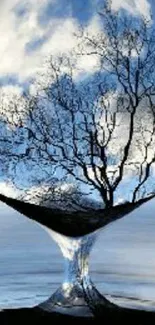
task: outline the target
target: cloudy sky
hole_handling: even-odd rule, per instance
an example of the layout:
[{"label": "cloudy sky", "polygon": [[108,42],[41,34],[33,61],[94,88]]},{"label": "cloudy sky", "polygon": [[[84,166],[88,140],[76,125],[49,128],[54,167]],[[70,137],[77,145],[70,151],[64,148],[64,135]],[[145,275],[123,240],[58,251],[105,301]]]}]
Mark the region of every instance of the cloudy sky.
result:
[{"label": "cloudy sky", "polygon": [[[22,86],[33,77],[42,66],[44,61],[49,54],[56,54],[60,52],[65,52],[71,49],[75,46],[76,42],[75,34],[81,25],[94,30],[98,30],[100,26],[98,11],[103,7],[104,0],[18,0],[0,0],[0,86],[6,87],[6,92],[11,91],[7,84],[12,84],[15,89],[22,85]],[[150,19],[150,11],[155,12],[155,7],[154,0],[112,0],[113,9],[118,10],[123,7],[131,14],[136,15],[141,14]],[[87,59],[87,64],[92,65],[90,64]]]},{"label": "cloudy sky", "polygon": [[[77,30],[79,25],[85,25],[94,29],[97,28],[99,23],[97,11],[102,5],[104,0],[21,0],[0,0],[0,56],[0,80],[1,84],[14,83],[12,84],[24,83],[33,76],[41,66],[43,61],[47,55],[52,53],[56,54],[60,51],[67,51],[75,45],[75,39],[73,35]],[[149,18],[151,3],[149,0],[113,0],[113,5],[114,9],[119,10],[120,6],[126,8],[130,13],[134,14],[140,12]]]}]

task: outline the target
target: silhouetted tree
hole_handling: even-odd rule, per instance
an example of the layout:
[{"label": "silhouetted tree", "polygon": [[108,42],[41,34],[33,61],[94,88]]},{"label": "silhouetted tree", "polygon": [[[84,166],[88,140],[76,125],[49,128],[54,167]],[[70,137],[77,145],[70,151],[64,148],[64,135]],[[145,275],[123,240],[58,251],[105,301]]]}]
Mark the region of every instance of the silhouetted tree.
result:
[{"label": "silhouetted tree", "polygon": [[[111,9],[110,2],[107,2],[100,14],[103,27],[97,35],[86,31],[81,31],[77,48],[68,56],[63,55],[56,58],[51,56],[47,64],[46,72],[39,77],[28,96],[22,96],[24,104],[18,106],[13,100],[7,109],[2,105],[3,118],[14,130],[14,135],[21,131],[24,135],[22,153],[17,151],[12,154],[16,162],[22,158],[26,162],[41,165],[47,173],[47,178],[55,173],[67,181],[72,182],[88,190],[96,190],[106,208],[114,205],[125,184],[130,183],[130,196],[123,193],[124,198],[134,202],[154,191],[153,178],[153,168],[155,160],[154,146],[155,142],[155,116],[154,112],[155,78],[155,38],[151,22],[147,22],[143,17],[137,17],[129,16],[125,11],[115,12]],[[96,61],[96,70],[81,74],[78,61],[85,57],[88,61],[95,57]]]}]

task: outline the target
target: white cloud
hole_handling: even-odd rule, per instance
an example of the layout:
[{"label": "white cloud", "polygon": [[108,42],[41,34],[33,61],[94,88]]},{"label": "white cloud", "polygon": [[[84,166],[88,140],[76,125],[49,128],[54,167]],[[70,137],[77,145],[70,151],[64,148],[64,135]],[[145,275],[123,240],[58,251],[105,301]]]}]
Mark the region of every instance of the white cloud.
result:
[{"label": "white cloud", "polygon": [[19,192],[16,187],[12,184],[8,182],[4,181],[1,181],[0,184],[0,193],[9,197],[16,198],[18,197],[19,193]]},{"label": "white cloud", "polygon": [[[3,76],[11,74],[16,74],[21,81],[31,76],[38,71],[41,66],[42,68],[45,58],[50,54],[55,55],[59,53],[70,51],[76,45],[77,39],[75,35],[78,30],[78,22],[69,15],[67,18],[59,18],[53,17],[47,25],[41,25],[38,20],[38,16],[42,7],[46,5],[47,0],[37,1],[25,0],[24,4],[27,8],[27,13],[21,17],[16,16],[13,10],[13,8],[19,4],[19,0],[12,0],[11,3],[7,0],[3,7],[3,15],[0,24],[1,45],[0,50],[0,58],[1,62],[0,69],[0,75]],[[33,51],[26,51],[30,44],[30,43],[38,39],[44,40],[43,44]],[[99,20],[93,17],[88,27],[89,31],[99,31]],[[80,65],[81,69],[85,69],[90,71],[92,65],[94,69],[94,58],[91,64],[90,60],[81,60]]]},{"label": "white cloud", "polygon": [[112,6],[114,10],[120,10],[118,9],[123,8],[129,11],[130,13],[135,14],[141,14],[147,18],[148,19],[150,19],[150,5],[148,1],[149,0],[112,0]]},{"label": "white cloud", "polygon": [[[0,38],[1,42],[0,49],[0,76],[4,77],[5,75],[15,74],[22,81],[35,73],[42,64],[45,57],[51,52],[55,54],[60,51],[67,51],[73,48],[76,41],[73,35],[73,33],[77,31],[78,25],[77,21],[72,18],[71,10],[68,11],[68,16],[63,18],[57,17],[56,16],[49,20],[47,24],[40,24],[38,17],[40,17],[43,12],[45,5],[49,4],[49,0],[23,0],[22,2],[19,0],[0,0]],[[120,0],[113,0],[113,8],[118,9],[122,6],[133,13],[138,12],[142,13],[148,16],[150,7],[147,0],[132,0],[128,1]],[[90,21],[89,28],[97,30],[99,25],[96,16],[95,9],[92,13],[92,20]],[[33,51],[27,50],[25,49],[30,49],[31,44],[36,41],[41,39],[42,45],[37,48]],[[17,14],[17,7],[20,12],[26,8],[25,13],[22,15]],[[56,0],[51,0],[55,5],[56,6]],[[90,69],[90,62],[88,62],[88,69]]]},{"label": "white cloud", "polygon": [[[26,0],[21,4],[26,7],[27,11],[24,16],[18,17],[13,9],[20,4],[20,0],[11,0],[13,1],[6,0],[5,3],[1,1],[0,8],[1,15],[0,26],[0,37],[1,41],[0,52],[0,59],[1,63],[0,68],[0,75],[3,76],[9,74],[17,74],[21,80],[32,75],[41,64],[44,57],[50,52],[56,53],[58,50],[64,51],[71,49],[74,44],[73,32],[76,30],[76,25],[73,19],[70,16],[66,19],[53,18],[47,25],[39,23],[38,17],[43,6],[45,6],[48,2],[47,0],[37,1]],[[31,44],[29,43],[39,39],[45,39],[44,44],[34,51],[29,52],[25,49]]]}]

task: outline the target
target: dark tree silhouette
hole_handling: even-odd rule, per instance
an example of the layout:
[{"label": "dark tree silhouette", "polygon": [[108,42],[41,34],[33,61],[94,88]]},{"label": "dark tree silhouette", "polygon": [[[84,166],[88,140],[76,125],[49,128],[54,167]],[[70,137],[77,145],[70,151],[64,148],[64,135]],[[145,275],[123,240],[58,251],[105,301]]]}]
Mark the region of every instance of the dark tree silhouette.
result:
[{"label": "dark tree silhouette", "polygon": [[[153,168],[155,160],[154,148],[155,140],[155,126],[154,101],[155,89],[154,85],[155,79],[154,67],[155,57],[155,41],[154,32],[150,22],[146,21],[143,17],[130,17],[125,12],[117,13],[112,11],[108,2],[100,13],[103,29],[97,36],[83,31],[77,48],[71,56],[63,56],[55,58],[51,56],[47,64],[46,72],[40,76],[34,86],[36,94],[25,96],[23,105],[12,101],[8,108],[8,115],[2,105],[3,118],[14,128],[14,136],[22,132],[25,137],[25,146],[22,153],[17,151],[12,154],[16,162],[20,157],[27,162],[36,163],[45,167],[47,174],[53,175],[55,172],[62,177],[88,189],[95,190],[103,201],[104,206],[109,207],[113,206],[116,202],[122,187],[127,179],[134,181],[130,189],[130,195],[126,199],[134,202],[154,191],[153,180]],[[97,61],[96,72],[82,76],[78,70],[79,60],[85,56],[89,61],[94,55]]]},{"label": "dark tree silhouette", "polygon": [[[67,182],[76,182],[78,187],[84,185],[87,190],[96,190],[106,207],[111,207],[116,203],[120,190],[126,179],[135,179],[130,189],[130,196],[125,197],[126,200],[135,201],[155,190],[152,182],[153,168],[155,160],[154,148],[155,140],[155,116],[154,112],[155,78],[154,68],[155,58],[155,36],[151,22],[147,22],[143,17],[133,17],[122,11],[118,13],[112,11],[109,1],[105,5],[100,13],[103,29],[96,35],[83,31],[80,35],[78,45],[72,56],[63,56],[55,58],[51,56],[47,64],[46,72],[39,76],[34,86],[35,94],[12,97],[5,105],[2,97],[1,104],[1,123],[7,122],[10,127],[2,138],[3,143],[2,150],[7,158],[11,157],[17,163],[20,159],[31,169],[34,164],[45,170],[44,179],[51,179],[56,173]],[[81,71],[78,70],[79,60],[85,56],[89,60],[95,56],[97,62],[96,67],[96,72],[81,77]]]}]

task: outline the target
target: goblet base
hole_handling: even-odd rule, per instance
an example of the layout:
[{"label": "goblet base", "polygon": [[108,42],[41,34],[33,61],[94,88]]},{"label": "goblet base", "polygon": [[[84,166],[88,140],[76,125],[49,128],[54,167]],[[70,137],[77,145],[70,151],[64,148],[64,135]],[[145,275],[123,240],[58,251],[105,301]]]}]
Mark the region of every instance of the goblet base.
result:
[{"label": "goblet base", "polygon": [[67,284],[65,287],[64,285],[57,290],[48,300],[40,304],[39,307],[47,312],[53,312],[80,317],[93,317],[93,314],[84,294],[82,286],[81,287],[78,283],[71,288],[67,287]]}]

